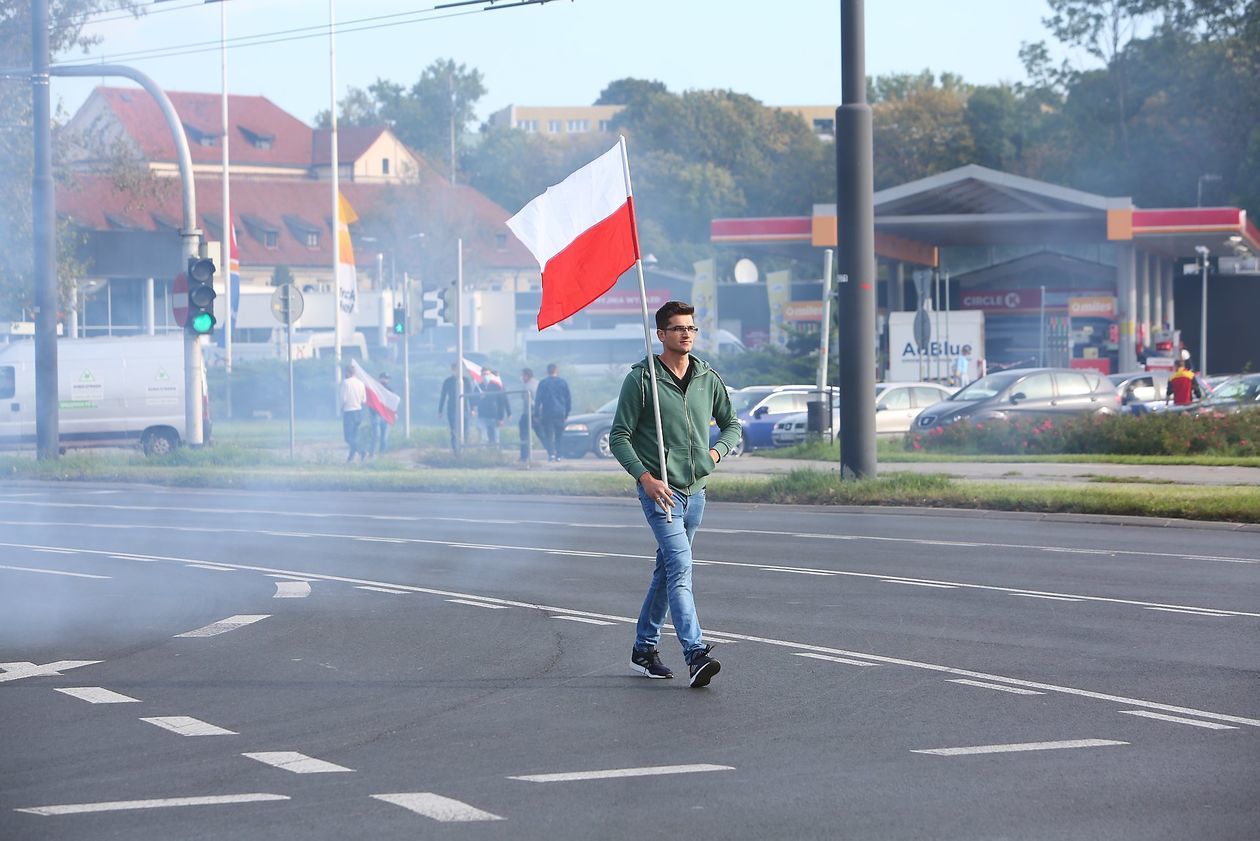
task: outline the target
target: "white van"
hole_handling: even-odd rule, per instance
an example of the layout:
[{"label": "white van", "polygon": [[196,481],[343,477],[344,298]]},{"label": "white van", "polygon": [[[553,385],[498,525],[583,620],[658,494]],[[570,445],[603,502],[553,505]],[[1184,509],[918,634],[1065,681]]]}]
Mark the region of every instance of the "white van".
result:
[{"label": "white van", "polygon": [[[147,454],[167,453],[186,439],[183,337],[182,333],[163,336],[107,337],[58,341],[59,444],[64,448],[95,446],[124,446],[139,443]],[[36,443],[35,369],[35,349],[33,340],[0,345],[0,445],[9,448]],[[209,440],[208,400],[202,395],[205,438]]]}]

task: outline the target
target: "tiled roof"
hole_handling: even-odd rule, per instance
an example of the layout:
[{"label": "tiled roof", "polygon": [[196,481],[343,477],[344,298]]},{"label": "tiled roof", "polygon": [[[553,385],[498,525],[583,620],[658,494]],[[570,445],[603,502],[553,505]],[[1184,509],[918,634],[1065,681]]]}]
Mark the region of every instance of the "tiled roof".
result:
[{"label": "tiled roof", "polygon": [[[312,129],[308,126],[264,97],[259,96],[229,95],[229,153],[233,164],[308,168],[311,163]],[[103,98],[117,117],[126,133],[139,145],[142,156],[148,161],[171,162],[176,158],[174,144],[160,109],[152,97],[140,89],[97,87],[94,94]],[[167,94],[186,128],[192,160],[195,164],[219,163],[222,154],[219,139],[222,131],[220,94],[168,91]],[[211,140],[214,145],[203,145],[198,141],[201,136]]]},{"label": "tiled roof", "polygon": [[[347,127],[338,129],[338,150],[339,164],[345,164],[362,156],[368,149],[387,129],[383,126],[371,127]],[[312,164],[316,166],[329,166],[331,162],[331,129],[317,128],[312,131],[312,146],[310,157]]]}]

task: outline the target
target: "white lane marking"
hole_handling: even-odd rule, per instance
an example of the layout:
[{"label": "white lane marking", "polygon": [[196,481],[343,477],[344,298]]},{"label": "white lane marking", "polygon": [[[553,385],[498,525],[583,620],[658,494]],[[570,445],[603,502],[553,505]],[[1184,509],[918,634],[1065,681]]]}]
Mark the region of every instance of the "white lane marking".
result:
[{"label": "white lane marking", "polygon": [[311,773],[324,773],[353,772],[353,769],[310,757],[297,752],[286,751],[260,752],[242,753],[246,757],[285,770],[300,774]]},{"label": "white lane marking", "polygon": [[183,736],[239,735],[235,732],[188,716],[169,716],[165,717],[142,717],[140,720],[170,731]]},{"label": "white lane marking", "polygon": [[54,687],[55,691],[95,704],[120,703],[140,703],[139,699],[134,698],[100,687]]},{"label": "white lane marking", "polygon": [[1163,607],[1150,606],[1143,608],[1149,610],[1192,615],[1222,617],[1227,617],[1232,614],[1212,610]]},{"label": "white lane marking", "polygon": [[98,663],[103,661],[73,661],[65,660],[42,665],[37,664],[27,661],[0,663],[0,683],[33,677],[46,676],[58,676],[64,671]]},{"label": "white lane marking", "polygon": [[263,793],[250,793],[246,794],[122,801],[58,805],[15,809],[15,811],[44,816],[145,809],[260,802],[289,800],[289,796]]},{"label": "white lane marking", "polygon": [[311,586],[309,582],[296,580],[279,580],[275,582],[276,591],[272,598],[304,598],[311,595]]},{"label": "white lane marking", "polygon": [[504,819],[500,816],[481,810],[457,800],[428,792],[414,792],[410,793],[380,794],[371,795],[372,798],[399,806],[426,817],[443,822],[495,821]]},{"label": "white lane marking", "polygon": [[857,666],[874,666],[878,665],[877,663],[821,654],[810,652],[794,652],[794,656],[802,657]]},{"label": "white lane marking", "polygon": [[1081,598],[1050,595],[1035,593],[1017,592],[1013,592],[1008,595],[1029,598],[1070,602],[1081,602]]},{"label": "white lane marking", "polygon": [[1188,725],[1209,729],[1239,729],[1234,726],[1188,718],[1157,713],[1144,710],[1119,710],[1121,714],[1131,715]]},{"label": "white lane marking", "polygon": [[138,561],[150,563],[155,562],[159,559],[155,558],[122,553],[112,553],[107,556],[112,559]]},{"label": "white lane marking", "polygon": [[355,588],[358,589],[376,592],[395,594],[405,594],[410,591],[387,587],[367,585],[360,585]]},{"label": "white lane marking", "polygon": [[402,543],[406,543],[407,539],[381,537],[359,536],[352,539],[363,542],[369,542],[392,543],[397,544]]},{"label": "white lane marking", "polygon": [[906,579],[880,578],[882,583],[902,584],[916,586],[933,588],[950,589],[956,589],[957,585]]},{"label": "white lane marking", "polygon": [[1041,695],[1046,694],[1043,692],[1025,689],[1016,687],[978,681],[967,679],[946,679],[949,682],[981,688],[984,688],[1022,695]]},{"label": "white lane marking", "polygon": [[290,575],[276,574],[267,574],[268,577],[285,580],[300,581],[305,581],[309,583],[314,580],[307,577]]},{"label": "white lane marking", "polygon": [[271,615],[235,615],[211,624],[192,630],[175,635],[176,638],[208,637],[228,632],[262,620],[267,618]]},{"label": "white lane marking", "polygon": [[1061,741],[1005,744],[950,748],[912,750],[913,753],[947,756],[952,756],[1050,750],[1126,745],[1130,743],[1121,741],[1093,739]]},{"label": "white lane marking", "polygon": [[508,779],[540,783],[561,782],[632,777],[654,776],[731,770],[735,770],[733,766],[706,764],[692,764],[688,765],[659,766],[545,774],[509,776]]},{"label": "white lane marking", "polygon": [[[744,534],[829,540],[887,542],[960,548],[992,548],[1006,550],[1012,549],[1094,555],[1116,555],[1249,564],[1260,564],[1260,558],[1249,558],[1126,549],[1095,549],[969,541],[952,541],[897,537],[848,534],[796,532],[754,529],[725,529],[726,534]],[[499,524],[505,521],[493,519],[433,516],[372,515],[288,510],[242,509],[216,507],[156,506],[58,502],[37,500],[0,499],[0,505],[54,508],[84,508],[149,512],[178,512],[260,516],[277,516],[323,520],[354,520],[412,522],[449,522],[479,524]],[[552,525],[570,528],[608,529],[640,528],[624,524],[578,523],[562,521],[528,520],[531,525]],[[11,525],[50,525],[19,520],[5,522]],[[316,536],[307,534],[276,532],[262,532],[286,536]],[[69,523],[64,525],[80,526],[89,524]],[[201,529],[222,532],[226,529]],[[129,528],[150,526],[125,525]]]},{"label": "white lane marking", "polygon": [[760,571],[777,572],[782,572],[807,575],[824,576],[832,576],[834,573],[812,570],[788,568],[784,567],[760,567]]},{"label": "white lane marking", "polygon": [[490,609],[510,609],[504,605],[491,604],[483,602],[466,599],[446,599],[446,602],[467,605]]},{"label": "white lane marking", "polygon": [[[1213,610],[1190,605],[1153,603],[1139,600],[1092,596],[1083,594],[1034,591],[1026,589],[960,582],[918,579],[900,576],[840,570],[811,570],[829,575],[892,581],[913,582],[973,590],[1058,596],[1102,603],[1142,606],[1154,606],[1195,610]],[[260,532],[244,529],[237,529],[157,525],[131,525],[8,521],[0,521],[0,524],[57,527],[66,526],[108,529],[133,529],[140,528],[189,532],[200,532],[255,534]],[[514,545],[454,543],[442,540],[414,538],[391,540],[408,544],[483,549],[499,549],[526,552],[550,553],[558,550],[539,547]],[[588,553],[592,557],[654,561],[654,556],[610,552]],[[701,559],[692,563],[740,568],[763,569],[763,564],[708,560]],[[286,536],[356,540],[360,536],[334,533],[293,533]],[[1260,619],[1260,613],[1229,610],[1220,610],[1221,615],[1243,616]],[[1127,552],[1116,551],[1101,553],[1163,557],[1157,553]],[[834,535],[810,535],[817,538],[836,539],[860,539],[852,536]],[[19,548],[39,548],[30,544],[0,543],[0,546]],[[146,555],[137,560],[189,560]],[[732,529],[730,533],[780,534],[776,532],[752,532]],[[1179,559],[1213,559],[1179,555],[1167,555]],[[89,549],[78,549],[81,554],[102,554]],[[1003,548],[1002,544],[977,544],[991,548]],[[860,538],[875,540],[901,540],[897,538]],[[1097,554],[1096,550],[1078,550],[1090,554]],[[1260,559],[1244,561],[1260,564]],[[1007,548],[1042,548],[1012,546]]]},{"label": "white lane marking", "polygon": [[615,622],[570,615],[554,615],[549,618],[554,619],[590,624],[607,626],[616,624]]},{"label": "white lane marking", "polygon": [[39,568],[32,568],[4,565],[0,565],[0,569],[45,574],[73,577],[92,579],[108,579],[112,576],[97,575]]},{"label": "white lane marking", "polygon": [[205,563],[187,563],[184,567],[216,571],[229,572],[234,571],[232,568]]},{"label": "white lane marking", "polygon": [[[1260,728],[1260,719],[1217,713],[1053,684],[1031,681],[944,665],[835,648],[794,641],[728,632],[716,632],[732,639],[803,651],[867,659],[875,662],[998,682],[1129,706],[1134,706],[1171,713],[1180,713]],[[605,619],[615,622],[634,624],[638,618],[576,610],[571,608],[510,600],[485,595],[371,580],[250,565],[232,565],[238,569],[263,573],[277,573],[308,576],[313,580],[359,585],[395,588],[405,592],[457,598],[474,599],[513,607]],[[182,563],[188,560],[183,558],[154,556],[155,560]],[[110,554],[102,550],[81,550],[90,554]],[[672,625],[666,624],[663,629],[672,630]]]},{"label": "white lane marking", "polygon": [[37,549],[35,551],[44,553],[57,554],[77,554],[77,550],[58,548],[43,548]]}]

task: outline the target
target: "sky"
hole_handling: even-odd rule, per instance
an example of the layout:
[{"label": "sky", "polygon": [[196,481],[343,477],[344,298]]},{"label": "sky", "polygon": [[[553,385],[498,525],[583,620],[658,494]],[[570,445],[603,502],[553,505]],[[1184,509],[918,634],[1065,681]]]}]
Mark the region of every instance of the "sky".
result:
[{"label": "sky", "polygon": [[[410,85],[433,60],[449,58],[481,71],[487,92],[478,106],[480,120],[508,105],[581,105],[592,104],[609,81],[625,77],[656,79],[673,91],[720,88],[748,94],[769,105],[838,104],[840,99],[839,0],[559,0],[545,5],[485,11],[476,6],[433,12],[433,0],[342,0],[336,4],[336,87],[338,99],[351,87],[365,88],[378,78]],[[144,6],[150,13],[137,20],[114,13],[97,15],[86,31],[103,39],[89,54],[93,60],[132,65],[169,90],[220,91],[220,13],[226,12],[227,38],[292,39],[228,50],[229,90],[235,94],[263,95],[306,122],[330,102],[330,52],[327,31],[331,3],[320,0],[227,0],[223,4],[196,0],[164,0]],[[951,71],[974,83],[1016,82],[1025,77],[1017,55],[1021,42],[1047,39],[1041,20],[1048,12],[1045,0],[867,0],[866,74]],[[54,79],[54,101],[71,114],[102,79]],[[136,53],[162,49],[186,54],[161,57]],[[79,63],[85,57],[68,53],[54,59]],[[126,85],[126,81],[105,79],[103,84]]]}]

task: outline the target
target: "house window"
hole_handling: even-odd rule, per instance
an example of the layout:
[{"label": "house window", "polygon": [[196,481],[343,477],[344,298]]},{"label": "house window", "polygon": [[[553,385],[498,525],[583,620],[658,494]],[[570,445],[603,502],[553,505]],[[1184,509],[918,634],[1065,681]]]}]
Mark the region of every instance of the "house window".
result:
[{"label": "house window", "polygon": [[316,231],[311,231],[306,234],[306,246],[310,249],[319,249],[319,233]]},{"label": "house window", "polygon": [[548,132],[553,134],[562,132],[562,121],[558,119],[552,119],[548,121]]},{"label": "house window", "polygon": [[390,160],[387,158],[383,158],[381,161],[381,175],[390,175]]},{"label": "house window", "polygon": [[607,133],[611,131],[611,120],[600,120],[598,124],[600,132]]},{"label": "house window", "polygon": [[590,128],[590,121],[586,119],[574,119],[568,121],[567,128],[570,133],[582,133],[589,132]]},{"label": "house window", "polygon": [[538,120],[517,120],[517,128],[530,133],[538,132]]},{"label": "house window", "polygon": [[834,118],[820,119],[813,119],[813,127],[816,134],[828,136],[834,136],[835,132],[835,123]]},{"label": "house window", "polygon": [[264,237],[263,235],[264,246],[268,249],[274,249],[278,248],[278,231],[270,230],[264,231]]},{"label": "house window", "polygon": [[507,234],[495,234],[495,248],[500,251],[505,251],[507,247]]}]

